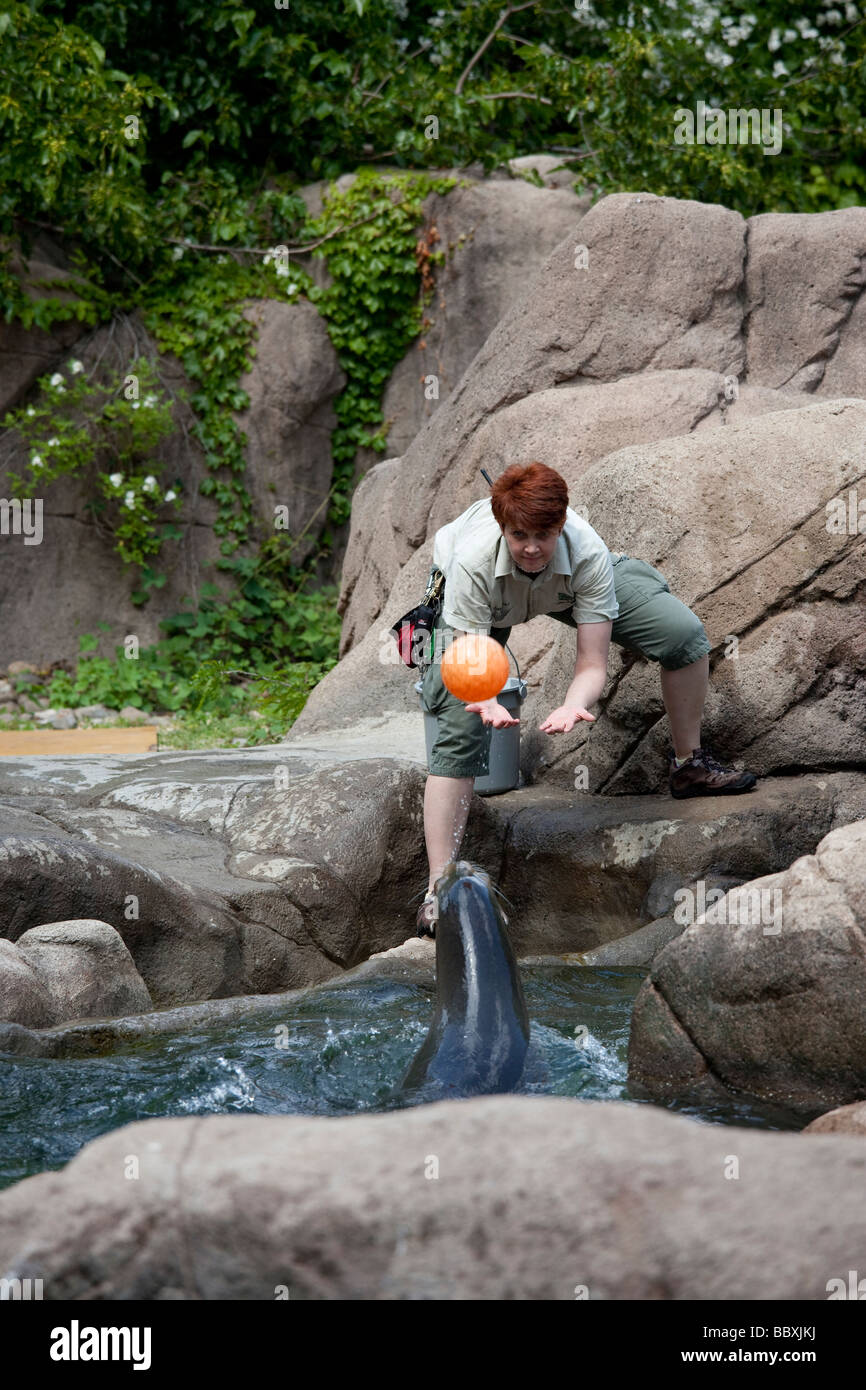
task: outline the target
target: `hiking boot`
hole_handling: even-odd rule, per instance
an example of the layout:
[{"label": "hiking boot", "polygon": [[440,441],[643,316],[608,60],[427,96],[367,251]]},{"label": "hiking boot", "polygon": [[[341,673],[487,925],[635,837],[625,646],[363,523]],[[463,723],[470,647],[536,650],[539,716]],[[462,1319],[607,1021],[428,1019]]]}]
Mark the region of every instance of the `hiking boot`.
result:
[{"label": "hiking boot", "polygon": [[694,796],[724,794],[735,794],[752,790],[757,780],[755,774],[723,765],[715,758],[707,747],[700,747],[693,750],[691,757],[678,768],[674,762],[674,749],[669,749],[669,786],[672,796],[679,799]]},{"label": "hiking boot", "polygon": [[417,935],[422,938],[426,936],[435,938],[435,925],[438,915],[438,900],[435,892],[431,890],[427,892],[417,914],[416,921]]}]

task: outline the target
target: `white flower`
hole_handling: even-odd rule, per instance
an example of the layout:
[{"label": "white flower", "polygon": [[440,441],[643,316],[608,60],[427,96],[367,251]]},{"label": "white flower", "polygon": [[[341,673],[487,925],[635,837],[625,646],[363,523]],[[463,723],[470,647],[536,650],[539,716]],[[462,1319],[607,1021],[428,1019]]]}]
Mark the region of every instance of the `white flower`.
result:
[{"label": "white flower", "polygon": [[60,442],[58,438],[54,437],[47,441],[47,447],[53,447],[59,445]]},{"label": "white flower", "polygon": [[31,456],[30,463],[31,467],[35,469],[41,468],[43,465],[41,456],[35,453]]},{"label": "white flower", "polygon": [[135,492],[131,490],[126,492],[124,499],[124,505],[130,509],[134,508],[135,502]]},{"label": "white flower", "polygon": [[286,291],[287,295],[291,295],[299,290],[299,284],[293,282],[286,286]]},{"label": "white flower", "polygon": [[151,408],[158,403],[158,396],[151,394],[145,398],[143,403],[146,408]]},{"label": "white flower", "polygon": [[733,56],[725,52],[719,45],[713,44],[707,44],[705,51],[705,56],[708,62],[716,66],[726,67],[735,61]]},{"label": "white flower", "polygon": [[788,69],[781,60],[777,60],[774,64],[772,72],[772,76],[775,78],[784,75],[789,75]]},{"label": "white flower", "polygon": [[184,255],[184,248],[180,246],[175,246],[172,253],[173,259],[177,260],[181,259]]},{"label": "white flower", "polygon": [[68,364],[70,371],[74,374],[78,374],[84,370],[84,366],[78,359],[70,361]]},{"label": "white flower", "polygon": [[138,409],[141,403],[138,401],[134,401],[130,403],[132,409]]},{"label": "white flower", "polygon": [[290,275],[290,269],[288,265],[282,262],[276,265],[275,270],[276,276],[283,277]]},{"label": "white flower", "polygon": [[148,475],[145,479],[143,485],[143,491],[151,492],[155,490],[156,486],[156,478],[152,475]]},{"label": "white flower", "polygon": [[174,500],[176,496],[176,494],[173,490],[169,490],[165,495],[164,499],[166,502]]},{"label": "white flower", "polygon": [[35,415],[35,409],[31,406],[29,406],[26,411],[26,416],[31,417]]},{"label": "white flower", "polygon": [[119,473],[115,473],[109,476],[109,482],[115,487],[121,487],[123,480],[123,475]]},{"label": "white flower", "polygon": [[58,373],[54,373],[50,379],[50,385],[62,391],[65,390],[63,374]]}]

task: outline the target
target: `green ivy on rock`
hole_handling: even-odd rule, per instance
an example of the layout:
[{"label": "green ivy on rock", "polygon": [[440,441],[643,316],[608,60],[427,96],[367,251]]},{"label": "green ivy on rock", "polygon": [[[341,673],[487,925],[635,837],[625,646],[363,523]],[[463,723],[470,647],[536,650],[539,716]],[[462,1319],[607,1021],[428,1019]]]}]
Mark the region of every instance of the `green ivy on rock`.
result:
[{"label": "green ivy on rock", "polygon": [[[324,256],[332,283],[328,288],[312,287],[307,294],[322,315],[348,383],[335,404],[338,424],[332,436],[335,491],[329,520],[336,526],[349,519],[355,458],[359,446],[384,450],[382,399],[389,376],[420,331],[423,307],[430,291],[419,293],[419,268],[416,243],[424,199],[432,192],[446,194],[458,180],[421,173],[386,174],[362,168],[346,191],[328,196],[321,215],[310,228],[314,236],[330,238],[315,254]],[[441,251],[429,258],[442,260]]]}]

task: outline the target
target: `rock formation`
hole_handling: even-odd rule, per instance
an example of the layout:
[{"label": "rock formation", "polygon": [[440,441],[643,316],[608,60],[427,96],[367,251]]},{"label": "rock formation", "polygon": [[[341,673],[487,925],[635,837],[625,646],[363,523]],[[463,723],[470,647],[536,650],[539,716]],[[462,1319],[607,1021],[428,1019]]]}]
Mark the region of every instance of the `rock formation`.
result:
[{"label": "rock formation", "polygon": [[629,1048],[629,1079],[660,1100],[672,1096],[737,1094],[783,1104],[806,1115],[866,1099],[866,820],[861,819],[827,834],[813,853],[796,859],[784,872],[762,876],[731,890],[658,954],[635,1002]]},{"label": "rock formation", "polygon": [[[832,1278],[846,1280],[866,1237],[866,1149],[861,1138],[839,1135],[812,1137],[710,1126],[644,1106],[543,1097],[490,1097],[425,1106],[385,1116],[173,1118],[129,1125],[86,1146],[67,1168],[27,1179],[0,1195],[0,1267],[7,1278],[42,1278],[46,1300],[152,1299],[257,1300],[602,1300],[607,1299],[826,1300]],[[136,1181],[127,1181],[131,1157],[137,1160]],[[429,1156],[437,1158],[436,1180],[430,1180]]]},{"label": "rock formation", "polygon": [[73,920],[32,927],[21,935],[15,943],[0,937],[0,1020],[38,1028],[90,1017],[110,1018],[151,1008],[151,997],[120,934],[106,922],[91,920]]}]

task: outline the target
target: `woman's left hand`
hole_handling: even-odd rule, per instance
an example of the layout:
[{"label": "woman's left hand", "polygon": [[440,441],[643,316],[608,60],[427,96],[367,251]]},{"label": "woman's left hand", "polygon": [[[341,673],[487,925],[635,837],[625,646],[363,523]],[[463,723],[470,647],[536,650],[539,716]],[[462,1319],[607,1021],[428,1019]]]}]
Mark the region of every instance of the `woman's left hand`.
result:
[{"label": "woman's left hand", "polygon": [[583,707],[571,707],[561,706],[554,710],[539,727],[540,731],[547,733],[569,732],[580,721],[594,722],[596,717]]}]

